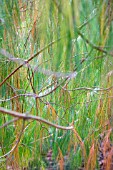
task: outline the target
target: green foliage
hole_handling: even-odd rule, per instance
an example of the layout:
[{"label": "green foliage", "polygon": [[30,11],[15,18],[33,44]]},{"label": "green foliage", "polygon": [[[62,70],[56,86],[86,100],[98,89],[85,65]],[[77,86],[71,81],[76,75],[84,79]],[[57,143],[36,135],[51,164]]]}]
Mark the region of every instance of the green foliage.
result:
[{"label": "green foliage", "polygon": [[[0,1],[1,10],[0,11],[0,96],[0,106],[21,113],[29,113],[32,115],[39,116],[55,124],[64,126],[68,126],[73,124],[78,134],[74,136],[72,131],[63,131],[47,125],[41,122],[37,122],[33,120],[25,121],[25,125],[20,140],[19,139],[23,123],[19,120],[11,123],[3,127],[1,126],[12,120],[12,117],[1,112],[0,126],[0,147],[1,167],[7,162],[5,154],[9,152],[15,145],[17,140],[19,143],[14,151],[7,155],[9,158],[13,156],[16,164],[11,160],[17,169],[17,166],[22,168],[27,167],[30,169],[40,168],[45,169],[47,165],[46,155],[49,149],[52,149],[52,158],[62,166],[61,160],[67,153],[70,163],[71,169],[76,169],[82,165],[83,159],[86,166],[90,152],[90,148],[98,139],[99,134],[110,127],[105,126],[106,121],[110,119],[112,107],[112,94],[112,88],[104,90],[112,86],[112,46],[113,24],[112,25],[113,14],[112,9],[107,1],[65,0],[44,0],[28,1],[20,0],[8,1]],[[80,139],[85,143],[86,159],[82,153],[82,145]],[[11,55],[3,55],[2,49],[6,50]],[[22,64],[24,65],[11,75],[10,74]],[[12,166],[9,161],[7,166]],[[28,60],[30,60],[25,64],[22,63]],[[34,58],[30,59],[31,55]]]}]

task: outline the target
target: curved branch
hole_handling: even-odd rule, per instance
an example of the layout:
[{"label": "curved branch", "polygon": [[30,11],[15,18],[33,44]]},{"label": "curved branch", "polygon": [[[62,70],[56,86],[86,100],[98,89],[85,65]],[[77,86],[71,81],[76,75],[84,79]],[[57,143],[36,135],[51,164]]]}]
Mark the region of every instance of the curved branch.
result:
[{"label": "curved branch", "polygon": [[17,147],[19,143],[24,130],[25,121],[23,121],[22,127],[18,138],[15,143],[15,144],[11,150],[2,156],[0,156],[0,159],[6,157],[12,153],[14,152]]},{"label": "curved branch", "polygon": [[33,120],[39,121],[46,124],[56,128],[58,129],[67,130],[71,130],[75,127],[71,126],[69,126],[67,127],[58,125],[50,122],[38,116],[35,116],[28,114],[18,112],[6,109],[2,107],[0,107],[0,112],[2,112],[4,114],[8,114],[12,116],[17,117],[24,120],[32,119]]}]

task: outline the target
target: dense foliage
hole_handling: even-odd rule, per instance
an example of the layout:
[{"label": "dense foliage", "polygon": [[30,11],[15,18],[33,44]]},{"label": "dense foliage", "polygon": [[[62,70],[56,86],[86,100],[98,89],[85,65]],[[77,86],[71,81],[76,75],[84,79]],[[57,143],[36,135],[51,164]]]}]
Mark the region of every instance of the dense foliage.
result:
[{"label": "dense foliage", "polygon": [[[113,73],[112,66],[113,54],[112,50],[113,42],[113,4],[112,0],[105,1],[103,0],[29,0],[0,0],[0,90],[0,169],[6,169],[10,168],[15,169],[45,169],[52,166],[55,170],[58,166],[60,170],[67,169],[75,170],[84,167],[88,170],[99,169],[98,156],[98,146],[100,135],[103,134],[103,143],[111,142],[112,131],[113,89]],[[110,159],[107,159],[110,163]]]}]

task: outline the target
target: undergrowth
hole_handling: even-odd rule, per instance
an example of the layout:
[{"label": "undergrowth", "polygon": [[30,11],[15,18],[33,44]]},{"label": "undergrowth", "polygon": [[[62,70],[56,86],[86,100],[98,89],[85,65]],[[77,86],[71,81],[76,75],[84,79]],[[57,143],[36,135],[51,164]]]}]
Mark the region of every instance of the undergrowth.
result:
[{"label": "undergrowth", "polygon": [[[113,92],[112,48],[113,24],[113,11],[112,13],[113,3],[111,0],[106,1],[76,0],[30,0],[26,1],[20,0],[9,1],[5,0],[0,2],[0,83],[0,112],[1,116],[0,123],[0,169],[7,169],[9,168],[18,170],[23,169],[50,169],[84,169],[112,169],[111,163],[113,163],[112,157],[113,153],[112,144],[112,132],[113,118],[112,114]],[[25,116],[23,119],[21,115]]]}]

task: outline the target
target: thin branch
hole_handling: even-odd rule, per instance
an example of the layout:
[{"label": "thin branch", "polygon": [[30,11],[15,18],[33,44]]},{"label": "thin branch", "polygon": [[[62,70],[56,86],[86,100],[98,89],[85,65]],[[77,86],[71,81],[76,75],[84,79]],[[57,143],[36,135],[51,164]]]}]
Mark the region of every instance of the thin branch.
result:
[{"label": "thin branch", "polygon": [[5,157],[5,158],[15,151],[15,150],[17,147],[19,143],[24,130],[25,121],[23,120],[22,128],[18,138],[18,140],[16,140],[16,142],[12,149],[8,152],[2,156],[0,156],[0,159]]},{"label": "thin branch", "polygon": [[39,65],[34,67],[34,66],[31,65],[27,62],[29,62],[28,60],[24,60],[20,58],[17,58],[8,52],[4,49],[0,49],[0,53],[6,57],[11,61],[12,61],[16,63],[25,67],[30,68],[33,70],[31,71],[38,72],[39,72],[43,74],[48,76],[53,75],[58,78],[65,78],[69,77],[70,78],[74,78],[77,74],[77,72],[73,71],[75,72],[69,72],[65,73],[59,72],[55,72],[51,70],[42,68],[39,67]]},{"label": "thin branch", "polygon": [[[16,72],[22,67],[27,64],[38,55],[41,53],[50,46],[59,41],[60,39],[57,40],[50,43],[35,54],[27,60],[25,61],[19,66],[14,70],[0,83],[0,88],[14,73],[15,75],[15,71]],[[5,56],[9,58],[10,55],[10,58],[14,59],[13,60],[14,61],[18,62],[19,60],[20,63],[20,59],[18,60],[18,57],[16,61],[14,56],[13,58],[12,54],[11,57],[10,54],[6,51],[4,49],[0,49],[0,53]]]},{"label": "thin branch", "polygon": [[[7,99],[0,99],[0,102],[7,102],[16,98],[24,96],[27,97],[41,98],[46,96],[52,93],[52,91],[50,91],[50,92],[44,95],[40,96],[36,94],[33,93],[21,94],[15,96]],[[86,87],[77,88],[70,90],[72,89],[67,89],[63,87],[62,88],[66,91],[73,91],[80,90],[78,91],[83,90],[91,91],[89,90],[93,91],[92,90],[96,92],[97,90],[97,92],[100,91],[108,91],[112,89],[113,87],[112,85],[111,87],[107,88],[103,89],[105,88],[101,89],[103,88],[99,89],[96,89],[98,90],[91,88],[86,88],[88,87],[84,88]],[[95,100],[91,100],[86,103],[97,101]],[[108,96],[110,97],[106,97],[109,98],[113,98],[113,96]],[[103,98],[98,98],[100,99],[96,99],[99,100]],[[82,103],[78,103],[76,104],[80,104]]]},{"label": "thin branch", "polygon": [[[67,80],[68,80],[68,78],[66,79],[59,84],[53,88],[51,88],[50,92],[48,88],[48,90],[45,90],[49,92],[44,94],[39,93],[39,94],[34,93],[20,94],[12,97],[8,99],[0,99],[0,102],[6,102],[14,99],[20,97],[24,96],[38,98],[42,98],[46,96],[47,96],[53,92],[59,87]],[[44,93],[44,92],[43,91],[43,93]]]},{"label": "thin branch", "polygon": [[0,129],[7,126],[12,123],[17,122],[15,121],[19,120],[19,118],[14,118],[16,119],[13,119],[5,123],[1,126],[0,125]]},{"label": "thin branch", "polygon": [[65,82],[67,82],[65,81],[69,79],[67,77],[66,79],[56,86],[50,91],[48,89],[49,92],[45,94],[41,95],[39,95],[40,98],[44,97],[52,93],[53,92]]},{"label": "thin branch", "polygon": [[76,27],[77,32],[85,42],[91,46],[92,48],[104,53],[105,54],[112,56],[113,56],[113,53],[111,52],[109,52],[105,50],[101,47],[97,46],[91,42],[90,43],[89,39],[87,39]]},{"label": "thin branch", "polygon": [[96,9],[96,7],[90,15],[89,18],[84,21],[82,25],[77,28],[80,30],[90,22],[95,18],[96,15],[97,17]]},{"label": "thin branch", "polygon": [[67,91],[71,91],[82,90],[93,91],[97,92],[98,91],[108,91],[112,89],[113,87],[112,85],[111,87],[107,88],[93,87],[94,88],[86,87],[80,87],[73,89],[67,89],[63,87],[62,86],[63,90]]},{"label": "thin branch", "polygon": [[[80,30],[86,25],[87,25],[87,22],[83,24],[84,25],[77,28],[76,25],[74,25],[75,29],[79,36],[81,36],[82,39],[94,49],[99,50],[97,51],[103,52],[103,53],[108,55],[113,56],[113,52],[109,52],[105,50],[104,49],[104,48],[97,46],[91,42],[90,41],[90,40],[85,37],[81,32]],[[62,10],[60,6],[57,2],[58,1],[54,0],[54,2],[56,6],[62,15],[66,18],[66,16]],[[92,18],[91,19],[92,21]],[[75,19],[74,20],[75,22]]]},{"label": "thin branch", "polygon": [[[46,46],[40,50],[35,54],[27,60],[22,60],[19,58],[17,58],[13,56],[5,50],[4,49],[0,49],[0,53],[8,58],[13,61],[17,63],[20,63],[20,66],[19,66],[14,70],[0,83],[0,87],[14,74],[22,67],[25,66],[29,67],[29,64],[28,63],[37,56],[49,47],[54,44],[60,40],[62,39],[60,38],[58,39],[54,41],[53,41]],[[43,73],[44,74],[48,74],[46,75],[50,74],[49,75],[53,74],[54,76],[54,73],[57,78],[57,76],[60,77],[68,77],[72,78],[76,76],[76,72],[68,73],[61,73],[53,72],[50,70],[40,69],[36,70]]]},{"label": "thin branch", "polygon": [[29,114],[26,114],[14,111],[6,109],[2,107],[0,107],[0,112],[5,113],[3,114],[8,114],[12,116],[17,117],[21,119],[28,120],[30,119],[42,122],[53,127],[64,130],[72,130],[73,128],[73,126],[69,126],[67,127],[58,125],[50,122],[38,116],[34,116]]},{"label": "thin branch", "polygon": [[14,96],[10,98],[4,99],[0,99],[0,102],[7,102],[16,98],[24,96],[27,97],[31,97],[38,98],[38,95],[37,95],[33,93],[28,93],[24,94],[21,94]]},{"label": "thin branch", "polygon": [[52,136],[54,135],[52,134],[49,135],[35,140],[35,141],[29,143],[32,144],[38,141],[47,139],[51,137]]}]

